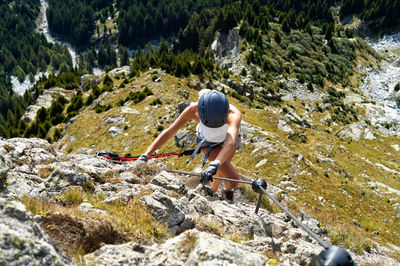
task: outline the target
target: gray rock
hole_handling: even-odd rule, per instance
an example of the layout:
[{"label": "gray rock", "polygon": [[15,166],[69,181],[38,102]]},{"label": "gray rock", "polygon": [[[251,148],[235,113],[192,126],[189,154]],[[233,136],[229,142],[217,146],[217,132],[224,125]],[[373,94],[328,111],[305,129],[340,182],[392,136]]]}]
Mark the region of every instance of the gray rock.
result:
[{"label": "gray rock", "polygon": [[153,178],[151,182],[156,185],[164,188],[168,190],[174,191],[182,194],[186,193],[186,188],[183,182],[176,178],[176,176],[172,175],[172,174],[165,171],[163,171]]},{"label": "gray rock", "polygon": [[67,187],[72,185],[85,187],[89,185],[91,182],[88,174],[69,170],[70,169],[57,168],[49,177],[44,184],[48,192],[58,192]]},{"label": "gray rock", "polygon": [[56,154],[53,148],[50,143],[43,139],[35,138],[25,139],[27,138],[14,138],[7,140],[0,140],[0,147],[3,147],[0,152],[5,157],[12,162],[13,166],[28,164],[31,165],[54,162],[56,159]]},{"label": "gray rock", "polygon": [[[197,240],[186,262],[186,265],[225,265],[229,264],[240,265],[267,265],[264,257],[260,254],[255,253],[249,248],[244,245],[227,240],[218,238],[214,235],[207,233],[201,232],[197,234]],[[188,233],[196,235],[196,231],[193,230]]]},{"label": "gray rock", "polygon": [[287,122],[284,120],[279,120],[278,123],[278,129],[279,129],[284,132],[288,133],[292,133],[294,132]]},{"label": "gray rock", "polygon": [[361,122],[354,123],[344,128],[344,129],[337,133],[338,136],[342,138],[350,138],[354,140],[366,139],[371,140],[375,139],[374,133],[372,131],[366,123],[365,121],[361,121]]},{"label": "gray rock", "polygon": [[100,83],[100,79],[98,76],[90,74],[86,74],[81,77],[81,87],[84,92],[85,92],[93,88],[94,86],[99,84]]},{"label": "gray rock", "polygon": [[252,87],[245,83],[243,83],[241,84],[233,80],[228,80],[228,86],[235,90],[239,95],[245,95],[249,97],[251,101],[254,97],[254,92]]},{"label": "gray rock", "polygon": [[125,117],[121,116],[117,116],[119,117],[108,117],[105,121],[107,125],[124,124],[126,121]]},{"label": "gray rock", "polygon": [[43,93],[45,94],[40,95],[36,101],[37,102],[33,105],[28,106],[26,111],[24,114],[21,118],[22,119],[29,123],[30,122],[35,120],[38,110],[42,108],[42,107],[46,108],[50,108],[51,105],[53,101],[53,98],[51,94],[49,93]]},{"label": "gray rock", "polygon": [[182,209],[183,209],[179,201],[160,192],[157,191],[152,194],[148,196],[143,197],[145,204],[149,207],[151,211],[153,216],[158,220],[163,222],[167,224],[170,231],[176,234],[178,234],[188,229],[193,228],[194,224],[192,219],[190,216],[186,216]]},{"label": "gray rock", "polygon": [[109,75],[113,77],[117,75],[125,75],[125,76],[129,75],[131,68],[130,66],[122,66],[124,67],[116,68],[108,72]]},{"label": "gray rock", "polygon": [[190,131],[185,129],[181,129],[174,135],[175,145],[178,147],[184,147],[186,148],[190,146],[194,143],[195,143],[196,137],[196,132]]},{"label": "gray rock", "polygon": [[40,224],[40,220],[36,219],[30,212],[28,212],[23,204],[15,201],[8,201],[0,197],[0,265],[67,265],[72,264],[71,260],[64,255],[58,247],[54,244],[43,230]]},{"label": "gray rock", "polygon": [[113,126],[109,128],[109,133],[110,133],[112,137],[114,137],[122,133],[124,129],[121,125],[120,127]]},{"label": "gray rock", "polygon": [[282,247],[282,251],[287,254],[284,254],[278,261],[284,265],[315,265],[319,254],[323,249],[323,247],[317,245],[313,245],[307,242],[300,240],[296,241],[292,240],[286,241],[288,242],[283,242]]},{"label": "gray rock", "polygon": [[242,38],[240,37],[238,29],[234,28],[227,33],[218,32],[216,38],[212,43],[211,48],[214,53],[214,57],[217,63],[222,67],[226,67],[236,75],[239,75],[242,69],[246,64],[240,54],[240,46],[242,42]]},{"label": "gray rock", "polygon": [[86,262],[91,265],[101,265],[105,266],[112,265],[147,265],[147,256],[145,253],[149,248],[141,245],[134,242],[128,242],[128,243],[117,245],[106,245],[95,251],[84,256]]},{"label": "gray rock", "polygon": [[39,177],[38,175],[27,173],[16,171],[13,169],[7,173],[7,185],[3,191],[3,196],[10,199],[15,198],[19,198],[25,195],[29,195],[33,197],[40,196],[41,192],[44,188],[43,183],[44,180]]},{"label": "gray rock", "polygon": [[12,168],[12,163],[7,159],[5,157],[0,155],[0,190],[4,187],[7,181],[7,174],[10,168],[11,166]]},{"label": "gray rock", "polygon": [[310,128],[315,128],[315,126],[310,122],[305,119],[301,118],[299,115],[294,112],[290,112],[285,115],[291,122],[293,122],[303,127]]},{"label": "gray rock", "polygon": [[99,209],[95,207],[91,204],[87,202],[82,202],[78,207],[79,210],[85,213],[97,213],[106,216],[108,215],[106,211]]},{"label": "gray rock", "polygon": [[193,102],[189,101],[183,101],[185,102],[180,102],[178,105],[177,115],[175,116],[178,116]]}]

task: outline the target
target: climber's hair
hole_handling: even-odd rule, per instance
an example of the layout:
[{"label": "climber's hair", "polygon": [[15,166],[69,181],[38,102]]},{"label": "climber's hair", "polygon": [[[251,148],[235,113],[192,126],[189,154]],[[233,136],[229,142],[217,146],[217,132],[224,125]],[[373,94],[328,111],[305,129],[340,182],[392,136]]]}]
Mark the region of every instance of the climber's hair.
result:
[{"label": "climber's hair", "polygon": [[203,89],[199,91],[198,94],[198,99],[200,99],[203,94],[204,96],[204,94],[209,92],[212,90],[208,89]]}]

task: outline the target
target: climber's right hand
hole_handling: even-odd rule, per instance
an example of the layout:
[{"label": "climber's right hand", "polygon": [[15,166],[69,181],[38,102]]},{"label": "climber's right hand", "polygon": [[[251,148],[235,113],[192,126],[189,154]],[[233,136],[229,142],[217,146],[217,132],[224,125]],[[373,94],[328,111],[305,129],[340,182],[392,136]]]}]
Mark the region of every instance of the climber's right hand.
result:
[{"label": "climber's right hand", "polygon": [[143,154],[139,156],[138,160],[136,160],[136,164],[143,164],[147,163],[149,159],[147,155],[145,154]]}]

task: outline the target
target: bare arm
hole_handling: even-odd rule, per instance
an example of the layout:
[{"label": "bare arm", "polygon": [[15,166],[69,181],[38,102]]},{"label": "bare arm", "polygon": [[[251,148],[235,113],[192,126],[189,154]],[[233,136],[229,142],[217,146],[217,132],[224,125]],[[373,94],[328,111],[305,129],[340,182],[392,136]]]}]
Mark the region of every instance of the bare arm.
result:
[{"label": "bare arm", "polygon": [[197,104],[192,104],[184,110],[178,118],[172,123],[170,127],[169,127],[160,134],[147,149],[145,153],[148,156],[153,153],[158,149],[180,129],[184,124],[190,120],[195,118],[195,112],[197,109]]},{"label": "bare arm", "polygon": [[236,148],[236,144],[235,144],[238,136],[241,120],[241,114],[239,110],[235,107],[231,105],[228,117],[228,125],[229,125],[223,148],[222,149],[217,156],[215,160],[219,162],[221,166],[224,162],[225,162],[228,157]]}]

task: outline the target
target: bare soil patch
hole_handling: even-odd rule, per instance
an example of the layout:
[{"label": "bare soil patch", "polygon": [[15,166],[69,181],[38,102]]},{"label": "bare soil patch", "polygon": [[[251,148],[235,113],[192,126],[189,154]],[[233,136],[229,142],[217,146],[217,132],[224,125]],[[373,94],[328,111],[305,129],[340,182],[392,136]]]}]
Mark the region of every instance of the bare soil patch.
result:
[{"label": "bare soil patch", "polygon": [[96,218],[80,218],[57,212],[43,216],[43,227],[52,240],[65,252],[71,256],[78,254],[86,254],[92,252],[97,249],[106,244],[119,244],[129,241],[123,235],[115,230],[109,222]]}]

